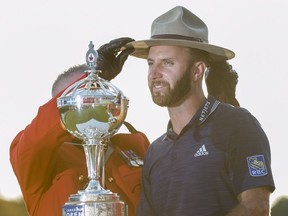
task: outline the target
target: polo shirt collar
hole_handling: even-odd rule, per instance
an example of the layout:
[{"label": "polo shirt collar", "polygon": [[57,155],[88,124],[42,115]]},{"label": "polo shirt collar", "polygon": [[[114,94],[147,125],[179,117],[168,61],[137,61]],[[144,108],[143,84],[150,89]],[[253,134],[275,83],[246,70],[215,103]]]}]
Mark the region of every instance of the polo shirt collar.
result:
[{"label": "polo shirt collar", "polygon": [[[213,97],[212,96],[208,96],[208,97],[190,121],[187,126],[191,126],[190,127],[195,124],[198,125],[200,125],[205,122],[208,117],[215,111],[220,103],[221,102],[217,100]],[[167,134],[168,136],[172,135],[173,137],[174,132],[172,128],[172,125],[171,120],[169,120],[167,128]]]}]

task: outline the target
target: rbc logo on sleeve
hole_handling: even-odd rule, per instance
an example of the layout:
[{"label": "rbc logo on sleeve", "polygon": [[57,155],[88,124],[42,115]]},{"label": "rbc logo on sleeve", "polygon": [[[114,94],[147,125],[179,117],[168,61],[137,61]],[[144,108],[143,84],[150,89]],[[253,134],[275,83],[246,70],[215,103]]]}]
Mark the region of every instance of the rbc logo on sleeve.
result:
[{"label": "rbc logo on sleeve", "polygon": [[267,175],[267,170],[264,157],[263,155],[257,155],[253,156],[247,157],[247,162],[249,170],[251,176],[255,177]]}]

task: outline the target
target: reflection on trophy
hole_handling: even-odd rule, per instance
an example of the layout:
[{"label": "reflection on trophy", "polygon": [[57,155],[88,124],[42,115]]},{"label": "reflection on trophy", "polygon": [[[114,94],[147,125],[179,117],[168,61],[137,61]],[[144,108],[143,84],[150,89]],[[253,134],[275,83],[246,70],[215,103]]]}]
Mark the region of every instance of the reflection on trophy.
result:
[{"label": "reflection on trophy", "polygon": [[85,71],[88,75],[86,77],[67,88],[57,100],[57,105],[61,116],[61,120],[66,129],[72,134],[83,141],[82,145],[85,152],[89,183],[85,190],[80,190],[75,194],[70,195],[69,199],[62,208],[62,216],[126,216],[128,213],[127,205],[121,201],[118,195],[101,186],[99,179],[104,176],[103,150],[107,139],[118,131],[126,117],[128,106],[128,100],[116,86],[98,76],[100,71],[96,70],[96,66],[98,54],[94,49],[94,45],[90,42],[88,51],[86,55],[86,60],[89,70]]}]

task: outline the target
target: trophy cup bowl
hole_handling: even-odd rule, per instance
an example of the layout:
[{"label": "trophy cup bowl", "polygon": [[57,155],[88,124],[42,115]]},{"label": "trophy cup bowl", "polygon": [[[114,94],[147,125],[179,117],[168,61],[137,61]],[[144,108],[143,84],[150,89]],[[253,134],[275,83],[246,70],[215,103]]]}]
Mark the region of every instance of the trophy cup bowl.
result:
[{"label": "trophy cup bowl", "polygon": [[90,70],[84,71],[89,75],[67,88],[57,100],[57,106],[59,110],[61,120],[66,130],[79,139],[83,140],[83,146],[85,154],[89,182],[87,187],[83,190],[79,190],[77,194],[71,194],[62,209],[62,216],[78,215],[85,216],[126,216],[128,211],[125,203],[121,201],[119,196],[100,185],[100,176],[104,177],[104,167],[103,158],[105,143],[107,139],[118,131],[126,117],[128,106],[128,100],[118,88],[109,82],[99,77],[96,69],[97,52],[93,49],[94,45],[90,42],[88,51],[86,55],[86,61]]}]

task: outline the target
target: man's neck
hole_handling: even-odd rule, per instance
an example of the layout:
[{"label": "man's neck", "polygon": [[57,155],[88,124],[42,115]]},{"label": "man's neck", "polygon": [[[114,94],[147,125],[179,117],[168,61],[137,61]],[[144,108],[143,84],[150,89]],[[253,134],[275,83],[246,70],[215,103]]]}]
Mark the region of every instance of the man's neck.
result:
[{"label": "man's neck", "polygon": [[191,97],[189,98],[183,102],[178,106],[172,107],[168,107],[168,111],[174,132],[178,134],[182,131],[182,130],[190,121],[202,105],[206,99],[206,98],[203,93],[203,95],[196,97]]}]

